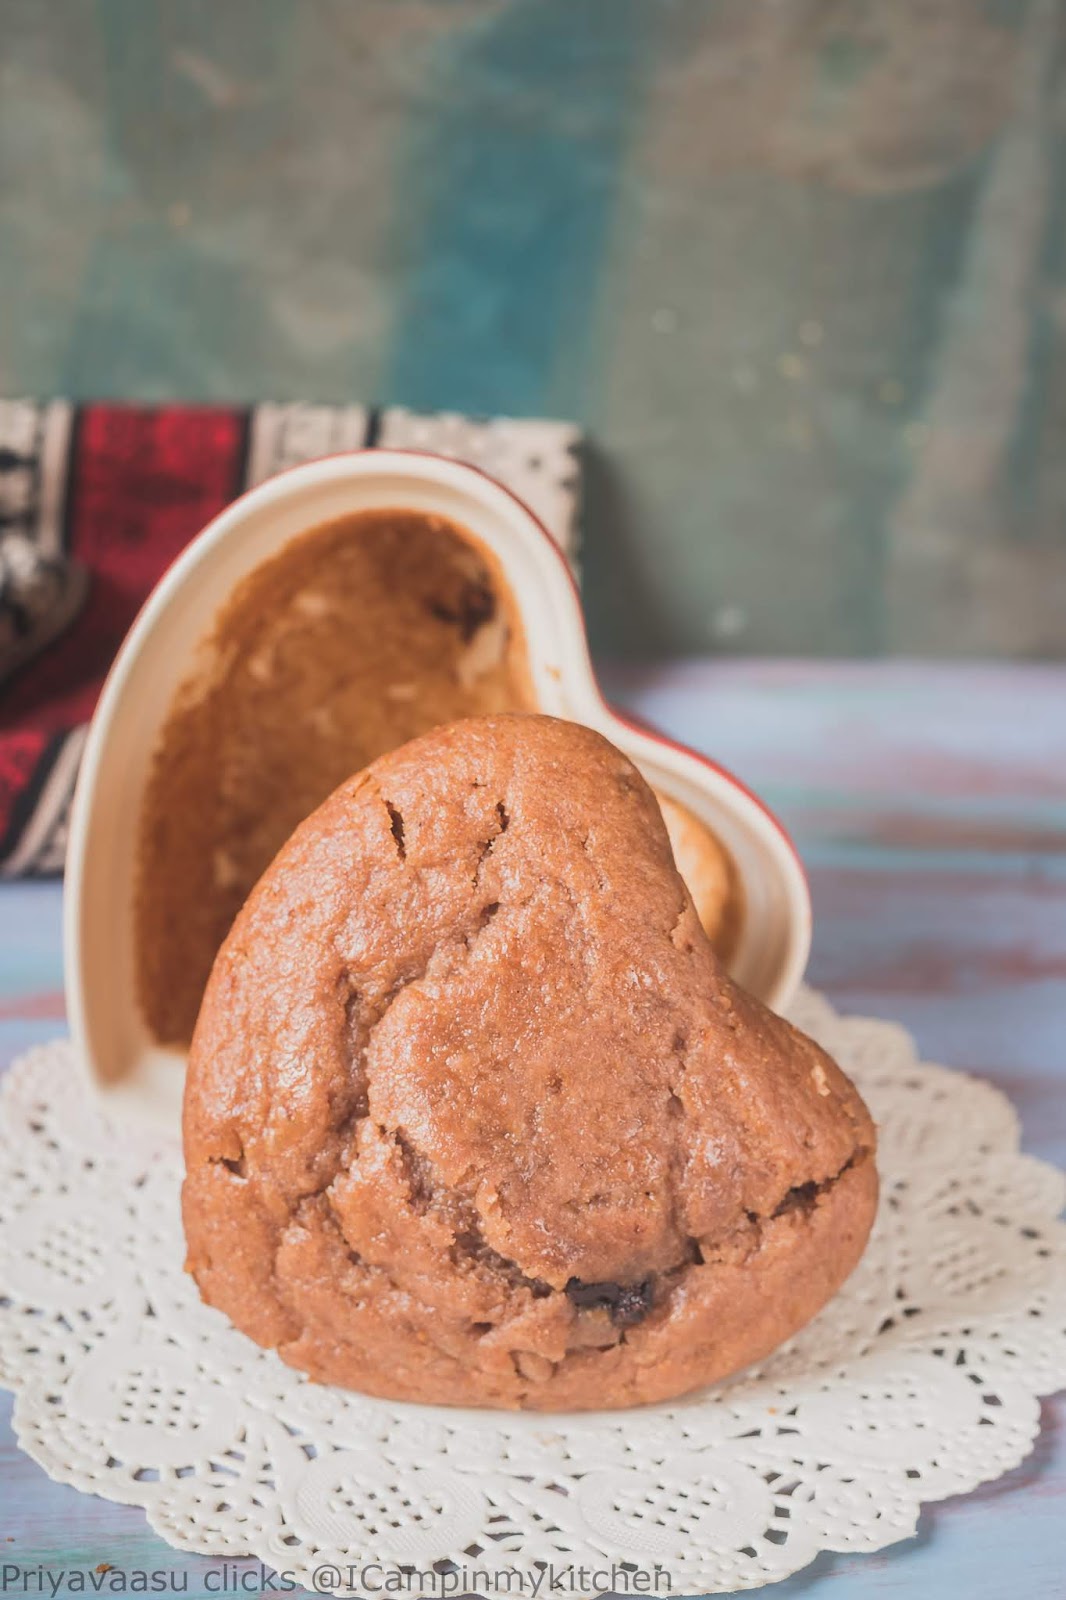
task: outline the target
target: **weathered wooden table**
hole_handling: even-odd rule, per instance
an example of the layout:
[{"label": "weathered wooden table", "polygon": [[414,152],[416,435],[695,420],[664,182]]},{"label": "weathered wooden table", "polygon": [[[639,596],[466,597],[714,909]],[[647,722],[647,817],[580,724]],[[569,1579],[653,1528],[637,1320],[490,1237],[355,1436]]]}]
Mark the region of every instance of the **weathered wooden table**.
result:
[{"label": "weathered wooden table", "polygon": [[[811,977],[842,1009],[894,1018],[913,1030],[925,1055],[986,1075],[1012,1096],[1021,1113],[1026,1149],[1066,1164],[1066,668],[696,662],[605,673],[609,693],[682,739],[719,757],[760,789],[791,826],[811,871],[816,923]],[[874,1557],[825,1557],[774,1592],[783,1596],[827,1590],[854,1598],[886,1594],[992,1600],[1015,1594],[1040,1600],[1063,1592],[1062,1520],[1066,1507],[1066,1408],[1061,1400],[1044,1406],[1044,1432],[1026,1464],[975,1495],[928,1509],[916,1538]],[[189,1596],[218,1592],[218,1564],[172,1551],[149,1531],[139,1511],[101,1502],[52,1483],[15,1448],[9,1426],[0,1443],[0,1563],[90,1569],[102,1562],[187,1575]],[[43,883],[0,890],[0,1061],[63,1029],[59,889]]]}]

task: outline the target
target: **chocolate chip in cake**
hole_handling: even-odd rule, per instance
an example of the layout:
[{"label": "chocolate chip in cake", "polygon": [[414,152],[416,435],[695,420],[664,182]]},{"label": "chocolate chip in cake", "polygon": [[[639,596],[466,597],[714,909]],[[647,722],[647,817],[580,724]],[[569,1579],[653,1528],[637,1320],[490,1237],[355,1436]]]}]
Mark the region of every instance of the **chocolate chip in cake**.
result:
[{"label": "chocolate chip in cake", "polygon": [[585,1282],[575,1277],[568,1281],[565,1292],[573,1305],[580,1310],[606,1310],[617,1327],[635,1326],[643,1320],[651,1309],[653,1294],[653,1283],[651,1277],[634,1284],[623,1284],[615,1282]]}]

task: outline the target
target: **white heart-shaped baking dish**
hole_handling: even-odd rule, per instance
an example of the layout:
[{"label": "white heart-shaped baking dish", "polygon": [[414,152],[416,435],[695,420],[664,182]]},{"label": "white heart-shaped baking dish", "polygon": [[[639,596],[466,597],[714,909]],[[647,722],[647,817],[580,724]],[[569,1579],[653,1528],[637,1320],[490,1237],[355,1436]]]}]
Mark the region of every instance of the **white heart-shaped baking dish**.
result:
[{"label": "white heart-shaped baking dish", "polygon": [[237,499],[191,543],[146,601],[110,672],[89,731],[72,812],[66,871],[64,944],[67,1009],[78,1060],[114,1110],[176,1130],[182,1089],[181,1054],[151,1040],[136,1004],[133,909],[139,812],[151,759],[174,696],[217,613],[242,578],[297,535],[356,511],[404,508],[443,517],[469,531],[497,560],[522,621],[536,701],[543,711],[596,727],[634,760],[657,791],[678,801],[711,828],[732,855],[741,883],[745,914],[729,967],[740,982],[777,1010],[788,1004],[803,973],[809,950],[811,919],[808,887],[794,848],[775,817],[733,776],[703,757],[620,718],[605,705],[591,669],[579,596],[562,552],[533,514],[507,489],[475,468],[432,455],[390,450],[370,450],[326,458],[288,470]]}]

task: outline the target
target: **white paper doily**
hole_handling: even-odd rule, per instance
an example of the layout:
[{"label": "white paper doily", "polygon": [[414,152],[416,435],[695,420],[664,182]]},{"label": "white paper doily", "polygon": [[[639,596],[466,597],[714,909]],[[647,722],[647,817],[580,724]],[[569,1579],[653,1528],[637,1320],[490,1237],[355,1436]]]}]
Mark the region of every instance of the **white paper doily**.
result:
[{"label": "white paper doily", "polygon": [[1019,1152],[1017,1120],[1004,1096],[979,1080],[916,1061],[910,1037],[888,1023],[839,1019],[819,996],[803,995],[794,1018],[832,1051],[860,1086],[880,1126],[881,1212],[864,1261],[831,1306],[759,1369],[686,1401],[629,1412],[563,1418],[449,1411],[386,1403],[311,1384],[234,1331],[219,1313],[202,1306],[182,1267],[177,1153],[116,1138],[80,1091],[67,1043],[37,1049],[12,1070],[3,1089],[0,1140],[0,1379],[18,1392],[14,1419],[21,1444],[55,1479],[146,1510],[151,1525],[173,1546],[215,1555],[251,1554],[319,1589],[364,1560],[429,1574],[407,1592],[440,1592],[432,1564],[447,1560],[468,1571],[533,1575],[541,1568],[664,1567],[674,1596],[758,1586],[795,1572],[822,1550],[873,1551],[913,1533],[921,1503],[969,1490],[1018,1464],[1038,1431],[1038,1397],[1066,1384],[1066,1228],[1055,1220],[1064,1196],[1062,1175]]}]

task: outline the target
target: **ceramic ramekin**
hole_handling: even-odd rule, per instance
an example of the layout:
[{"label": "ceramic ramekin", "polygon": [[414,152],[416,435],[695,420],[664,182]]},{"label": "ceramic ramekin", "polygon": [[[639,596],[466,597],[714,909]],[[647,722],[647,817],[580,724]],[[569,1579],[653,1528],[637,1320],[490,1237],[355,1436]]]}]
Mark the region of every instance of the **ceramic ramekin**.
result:
[{"label": "ceramic ramekin", "polygon": [[497,558],[522,619],[535,693],[542,710],[598,728],[637,763],[654,787],[691,810],[715,832],[732,854],[742,882],[746,914],[730,968],[740,982],[777,1010],[787,1005],[804,971],[809,949],[811,918],[807,883],[794,849],[778,821],[736,778],[704,757],[620,719],[606,706],[591,669],[579,596],[560,549],[527,507],[497,482],[474,468],[440,457],[404,451],[370,450],[327,458],[289,470],[245,494],[207,526],[162,579],[138,616],[111,670],[89,732],[73,807],[67,860],[64,939],[67,1008],[78,1061],[115,1111],[176,1130],[182,1089],[181,1055],[153,1044],[135,1001],[133,905],[139,809],[153,751],[175,692],[187,673],[195,651],[237,582],[296,535],[351,512],[400,507],[442,516],[469,530]]}]

